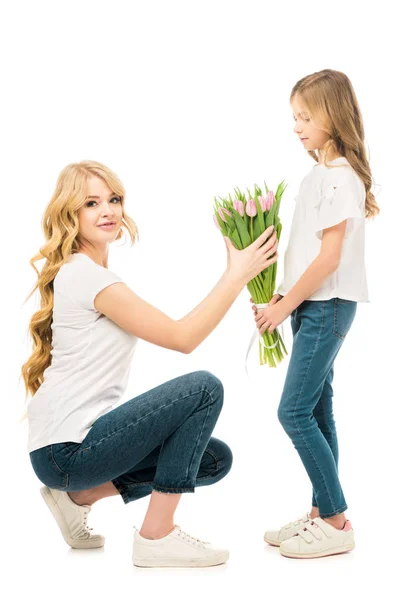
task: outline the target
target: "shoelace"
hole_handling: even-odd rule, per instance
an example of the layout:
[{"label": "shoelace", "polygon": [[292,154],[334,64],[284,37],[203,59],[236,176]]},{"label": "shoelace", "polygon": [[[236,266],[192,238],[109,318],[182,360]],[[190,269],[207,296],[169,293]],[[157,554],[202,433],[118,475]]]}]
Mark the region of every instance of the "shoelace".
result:
[{"label": "shoelace", "polygon": [[207,543],[209,543],[201,540],[200,539],[190,535],[185,532],[179,527],[178,526],[179,531],[178,536],[183,538],[186,541],[188,541],[194,545],[202,546],[203,545]]},{"label": "shoelace", "polygon": [[90,511],[85,511],[84,515],[83,527],[83,531],[86,533],[90,536],[90,531],[93,531],[93,529],[92,527],[88,527],[87,523],[86,519],[87,521],[88,512]]}]

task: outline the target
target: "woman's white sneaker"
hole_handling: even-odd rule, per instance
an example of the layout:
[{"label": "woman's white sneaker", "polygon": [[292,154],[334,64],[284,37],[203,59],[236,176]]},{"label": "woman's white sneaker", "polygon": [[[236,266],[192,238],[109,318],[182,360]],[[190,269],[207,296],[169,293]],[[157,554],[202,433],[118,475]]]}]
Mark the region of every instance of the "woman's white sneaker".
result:
[{"label": "woman's white sneaker", "polygon": [[44,486],[40,490],[42,496],[53,515],[60,529],[65,541],[73,548],[79,549],[104,547],[105,539],[102,535],[91,533],[92,529],[87,526],[87,516],[91,509],[91,505],[78,505],[72,501],[67,492],[65,492]]},{"label": "woman's white sneaker", "polygon": [[335,528],[319,517],[317,517],[309,522],[292,537],[284,542],[280,546],[280,551],[283,556],[294,558],[316,558],[343,553],[353,550],[355,546],[354,537],[354,533],[350,521],[346,521],[345,527],[341,530]]},{"label": "woman's white sneaker", "polygon": [[228,550],[223,549],[212,546],[209,542],[204,542],[182,531],[179,526],[175,526],[173,530],[166,536],[162,538],[153,540],[145,538],[140,535],[139,530],[135,528],[132,559],[135,566],[142,567],[207,567],[221,564],[227,561],[229,557]]},{"label": "woman's white sneaker", "polygon": [[290,538],[297,533],[299,529],[303,528],[311,519],[310,514],[306,513],[301,519],[291,522],[284,526],[280,530],[274,531],[269,531],[265,532],[264,536],[264,540],[268,543],[273,546],[280,546],[282,542]]}]

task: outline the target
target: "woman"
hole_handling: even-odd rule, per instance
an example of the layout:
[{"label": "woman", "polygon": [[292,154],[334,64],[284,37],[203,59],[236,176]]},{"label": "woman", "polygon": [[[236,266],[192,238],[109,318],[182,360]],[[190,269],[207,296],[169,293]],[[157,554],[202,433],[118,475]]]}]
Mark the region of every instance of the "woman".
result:
[{"label": "woman", "polygon": [[94,534],[85,522],[94,502],[120,493],[124,504],[150,494],[149,506],[141,529],[134,534],[133,563],[138,566],[211,566],[228,560],[228,551],[214,547],[187,534],[174,524],[174,514],[182,493],[194,492],[195,487],[213,484],[223,478],[231,469],[232,453],[225,443],[211,436],[223,404],[223,386],[217,377],[206,371],[197,371],[171,380],[112,409],[125,390],[137,338],[184,353],[190,353],[214,330],[248,281],[277,260],[277,239],[271,228],[245,250],[237,251],[226,237],[227,267],[219,282],[199,306],[181,320],[176,321],[140,298],[114,273],[108,270],[109,244],[122,236],[122,229],[127,229],[133,244],[137,236],[137,227],[125,210],[125,189],[115,173],[98,162],[85,161],[69,165],[60,173],[55,191],[45,212],[43,223],[46,243],[30,263],[47,258],[37,281],[41,297],[41,309],[33,315],[29,328],[34,342],[32,355],[22,368],[26,389],[33,397],[28,407],[29,439],[28,448],[33,469],[43,484],[41,493],[56,520],[67,543],[74,548],[103,547],[104,537]]}]

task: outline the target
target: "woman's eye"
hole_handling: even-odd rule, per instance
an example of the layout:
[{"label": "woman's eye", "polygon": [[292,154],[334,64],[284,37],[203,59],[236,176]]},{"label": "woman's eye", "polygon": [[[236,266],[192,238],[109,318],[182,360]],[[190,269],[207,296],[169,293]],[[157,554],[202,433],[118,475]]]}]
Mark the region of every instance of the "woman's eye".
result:
[{"label": "woman's eye", "polygon": [[[117,200],[117,202],[122,202],[122,199],[119,197],[114,197],[110,199],[110,201],[113,200]],[[95,203],[95,201],[93,200],[89,202],[85,205],[89,208],[92,203]]]}]

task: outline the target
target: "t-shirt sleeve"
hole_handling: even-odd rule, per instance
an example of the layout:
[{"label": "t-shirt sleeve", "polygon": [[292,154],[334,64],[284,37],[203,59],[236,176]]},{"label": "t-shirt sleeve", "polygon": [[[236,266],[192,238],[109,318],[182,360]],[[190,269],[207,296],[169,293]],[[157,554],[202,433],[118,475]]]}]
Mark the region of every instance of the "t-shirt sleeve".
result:
[{"label": "t-shirt sleeve", "polygon": [[[363,183],[354,172],[346,167],[331,169],[322,181],[319,202],[315,207],[317,211],[316,231],[315,232],[318,239],[322,240],[322,234],[323,230],[338,224],[347,219],[346,234],[346,238],[351,232],[354,226],[354,219],[365,218],[365,188]],[[342,171],[342,173],[335,173],[332,171]]]},{"label": "t-shirt sleeve", "polygon": [[76,265],[76,269],[69,279],[67,292],[70,297],[82,307],[88,310],[96,311],[94,304],[95,298],[100,291],[112,284],[123,281],[120,277],[111,271],[96,264],[80,264]]}]

